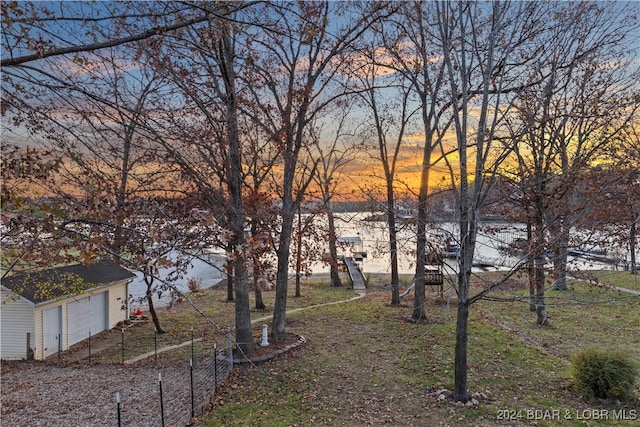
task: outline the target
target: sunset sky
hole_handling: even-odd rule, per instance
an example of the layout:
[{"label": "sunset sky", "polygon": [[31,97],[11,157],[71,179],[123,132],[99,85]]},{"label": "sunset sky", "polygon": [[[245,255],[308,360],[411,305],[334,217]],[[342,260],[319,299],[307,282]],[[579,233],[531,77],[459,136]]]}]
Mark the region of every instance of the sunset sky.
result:
[{"label": "sunset sky", "polygon": [[[350,163],[341,171],[342,193],[352,197],[362,191],[370,192],[373,186],[382,185],[382,174],[374,139],[367,142],[371,148],[368,154],[361,154],[357,160]],[[402,141],[403,147],[397,165],[396,177],[398,191],[407,190],[417,192],[423,160],[422,155],[423,136],[419,125],[415,125]],[[99,80],[111,71],[109,67],[96,60],[97,56],[88,54],[89,62],[75,61],[71,55],[63,56],[43,61],[33,61],[34,70],[39,67],[56,72],[63,72],[80,81],[91,79]],[[48,32],[35,32],[31,35],[51,37],[51,43],[56,45],[93,43],[100,31],[93,33],[85,30],[83,20],[49,21]],[[68,16],[84,17],[90,11],[92,17],[109,16],[108,8],[114,4],[109,2],[86,3],[78,2],[42,2],[34,4],[38,7],[49,7],[54,12]],[[29,135],[24,125],[14,126],[11,121],[11,117],[4,115],[2,119],[1,137],[3,145],[14,144],[25,146],[42,147],[49,143],[45,137]],[[119,70],[130,82],[132,92],[144,83],[143,71],[131,63],[119,62]],[[443,161],[431,166],[430,185],[434,187],[448,186],[450,181],[449,172]],[[24,45],[15,40],[15,46],[11,45],[12,40],[9,36],[3,45],[3,59],[9,56],[7,47],[11,47],[11,56],[17,56],[27,53]],[[64,122],[67,112],[62,109],[48,112],[52,117]],[[36,104],[41,103],[44,98],[40,98],[36,95],[25,94],[26,102]],[[456,143],[451,129],[445,137],[445,145],[450,148]],[[629,38],[638,40],[638,25],[631,32]],[[455,153],[448,156],[455,166],[457,159]],[[622,7],[629,4],[619,1],[614,7]],[[379,76],[384,77],[390,71],[382,69]],[[432,161],[439,156],[437,150],[432,157]],[[154,164],[148,164],[149,169],[155,169]],[[473,109],[469,118],[473,121]],[[108,125],[108,118],[102,125]],[[141,19],[138,24],[145,24]]]}]

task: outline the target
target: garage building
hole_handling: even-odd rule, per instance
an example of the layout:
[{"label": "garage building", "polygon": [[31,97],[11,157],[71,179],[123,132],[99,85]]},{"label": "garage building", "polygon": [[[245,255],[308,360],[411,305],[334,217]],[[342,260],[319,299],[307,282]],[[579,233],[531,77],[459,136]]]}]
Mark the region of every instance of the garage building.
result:
[{"label": "garage building", "polygon": [[0,351],[2,360],[44,359],[105,330],[110,329],[128,318],[128,285],[135,274],[109,260],[101,260],[87,265],[77,264],[54,268],[26,274],[17,274],[4,278],[1,283],[0,328]]}]

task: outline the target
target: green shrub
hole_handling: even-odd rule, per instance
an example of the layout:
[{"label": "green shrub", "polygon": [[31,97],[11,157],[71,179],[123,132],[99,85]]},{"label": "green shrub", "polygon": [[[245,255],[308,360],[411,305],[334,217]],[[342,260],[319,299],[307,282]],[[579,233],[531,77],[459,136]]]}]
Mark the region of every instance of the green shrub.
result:
[{"label": "green shrub", "polygon": [[621,352],[610,352],[587,349],[578,353],[575,357],[572,364],[572,376],[577,387],[586,397],[609,398],[624,398],[632,396],[636,379],[638,375],[638,368],[636,364],[628,354]]}]

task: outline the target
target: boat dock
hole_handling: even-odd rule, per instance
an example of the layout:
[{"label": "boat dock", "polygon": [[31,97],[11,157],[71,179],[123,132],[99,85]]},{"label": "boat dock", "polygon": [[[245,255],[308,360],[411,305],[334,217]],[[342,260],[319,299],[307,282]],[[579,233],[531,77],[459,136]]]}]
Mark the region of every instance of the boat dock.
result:
[{"label": "boat dock", "polygon": [[366,290],[366,286],[365,282],[364,277],[360,269],[357,265],[353,257],[344,257],[343,260],[346,266],[347,266],[348,272],[352,281],[352,286],[354,290]]}]

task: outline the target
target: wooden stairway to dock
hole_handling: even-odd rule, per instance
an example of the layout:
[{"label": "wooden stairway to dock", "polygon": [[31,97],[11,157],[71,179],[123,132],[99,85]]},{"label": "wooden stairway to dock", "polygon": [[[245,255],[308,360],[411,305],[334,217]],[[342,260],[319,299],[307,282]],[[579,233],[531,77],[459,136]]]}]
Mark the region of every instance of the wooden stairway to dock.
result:
[{"label": "wooden stairway to dock", "polygon": [[347,267],[353,285],[352,286],[354,290],[366,290],[366,286],[363,274],[357,265],[352,257],[345,257],[344,262]]}]

